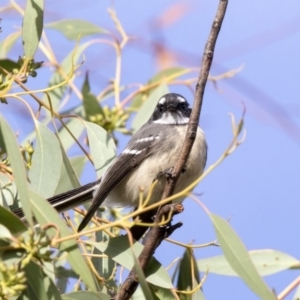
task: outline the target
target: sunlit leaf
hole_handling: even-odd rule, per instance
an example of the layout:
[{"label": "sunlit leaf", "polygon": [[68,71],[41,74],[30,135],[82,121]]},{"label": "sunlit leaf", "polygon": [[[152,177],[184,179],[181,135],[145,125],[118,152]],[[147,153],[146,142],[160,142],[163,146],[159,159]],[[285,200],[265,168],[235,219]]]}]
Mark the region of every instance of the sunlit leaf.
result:
[{"label": "sunlit leaf", "polygon": [[15,184],[11,179],[10,177],[2,173],[0,173],[0,205],[7,207],[12,206],[17,203],[17,189]]},{"label": "sunlit leaf", "polygon": [[145,123],[148,121],[152,114],[156,106],[159,99],[164,95],[170,92],[167,85],[163,83],[164,84],[162,84],[152,91],[147,100],[143,103],[141,107],[137,113],[132,123],[132,130],[135,132]]},{"label": "sunlit leaf", "polygon": [[[74,65],[78,64],[79,59],[83,60],[82,54],[89,44],[84,44],[80,45],[71,51],[63,60],[60,64],[58,70],[54,73],[50,79],[49,83],[49,87],[59,84],[65,80],[67,75],[71,72]],[[49,98],[50,96],[52,106],[54,110],[58,110],[59,106],[67,88],[67,84],[66,84],[52,90],[48,92]],[[48,99],[46,95],[43,97],[43,101],[48,104]],[[49,116],[50,119],[50,113]]]},{"label": "sunlit leaf", "polygon": [[0,225],[0,238],[3,239],[8,239],[6,238],[10,239],[12,236],[12,235],[8,228],[5,226],[1,224]]},{"label": "sunlit leaf", "polygon": [[25,295],[23,295],[22,299],[35,300],[60,300],[62,299],[59,292],[56,287],[52,280],[44,273],[40,266],[31,261],[25,268],[25,272],[27,281],[27,290],[25,291]]},{"label": "sunlit leaf", "polygon": [[247,250],[241,240],[230,226],[225,220],[218,216],[213,214],[209,214],[210,217],[214,226],[217,237],[218,242],[223,250],[224,255],[231,266],[235,271],[244,281],[250,289],[256,293],[261,299],[268,300],[276,300],[276,297],[271,291],[260,276],[259,276],[258,272],[252,262]]},{"label": "sunlit leaf", "polygon": [[136,256],[134,255],[132,255],[132,256],[134,260],[134,268],[136,272],[138,279],[138,281],[140,285],[144,295],[145,299],[151,300],[155,300],[156,297],[155,296],[153,292],[150,288],[148,283],[146,281],[145,275]]},{"label": "sunlit leaf", "polygon": [[69,293],[67,294],[63,294],[62,297],[63,300],[88,300],[109,300],[112,298],[108,295],[100,292],[96,293],[87,291],[78,291],[76,292]]},{"label": "sunlit leaf", "polygon": [[[248,252],[252,261],[260,276],[265,276],[277,273],[282,271],[299,265],[300,261],[289,255],[285,253],[279,251],[268,249],[261,250],[253,250]],[[209,272],[222,275],[234,276],[238,276],[236,272],[232,268],[226,259],[223,255],[198,260],[197,263],[201,271],[205,271],[205,269],[209,268]]]},{"label": "sunlit leaf", "polygon": [[[6,59],[0,59],[0,66],[8,72],[10,73],[13,72],[14,69],[20,69],[21,66],[16,62],[10,59],[4,58]],[[6,76],[7,74],[0,69],[0,75]]]},{"label": "sunlit leaf", "polygon": [[[65,125],[68,129],[68,130],[64,127],[63,127],[59,130],[59,134],[60,140],[65,150],[66,151],[67,151],[77,142],[73,139],[75,138],[78,140],[85,130],[85,127],[83,122],[82,122],[77,118],[73,117],[68,120]],[[70,131],[74,137],[73,138],[69,132]]]},{"label": "sunlit leaf", "polygon": [[[6,58],[8,53],[13,45],[14,45],[17,40],[20,36],[21,32],[19,31],[15,32],[14,32],[6,37],[6,38],[1,41],[0,42],[0,58]],[[0,63],[1,67],[2,65],[2,63]]]},{"label": "sunlit leaf", "polygon": [[[152,77],[152,78],[146,83],[150,85],[160,81],[162,81],[161,84],[165,78],[170,78],[174,79],[183,75],[189,72],[189,71],[190,70],[179,67],[173,67],[163,70]],[[135,108],[136,109],[140,107],[153,91],[157,86],[151,87],[153,88],[148,89],[144,92],[139,93],[136,97],[134,97],[130,104],[131,108]],[[159,96],[163,96],[163,93],[162,95]]]},{"label": "sunlit leaf", "polygon": [[57,30],[61,32],[65,37],[71,40],[78,40],[78,38],[90,35],[97,34],[103,34],[107,33],[107,31],[97,26],[92,23],[82,20],[78,19],[65,19],[67,20],[63,20],[48,24],[45,27]]},{"label": "sunlit leaf", "polygon": [[[155,286],[151,284],[150,287],[157,299],[162,300],[171,300],[175,299],[174,296],[175,290],[173,293],[171,289],[167,289],[156,286]],[[135,300],[135,298],[133,299]]]},{"label": "sunlit leaf", "polygon": [[26,0],[26,7],[24,12],[24,16],[22,30],[22,37],[23,43],[24,53],[27,58],[32,58],[34,55],[38,46],[41,36],[43,28],[43,18],[44,0]]},{"label": "sunlit leaf", "polygon": [[[110,257],[115,261],[126,268],[126,269],[131,270],[134,265],[134,261],[133,252],[137,258],[141,252],[143,247],[140,243],[136,242],[131,247],[127,236],[120,236],[115,238],[111,238],[108,242],[101,242],[97,243],[90,241],[85,241],[89,244],[97,248],[102,252],[106,254]],[[167,272],[153,256],[150,262],[145,271],[146,280],[150,283],[165,288],[172,288],[173,286],[169,276]]]},{"label": "sunlit leaf", "polygon": [[47,127],[40,123],[41,122],[36,121],[36,145],[32,159],[32,165],[29,172],[29,177],[31,184],[32,189],[45,198],[53,196],[59,181],[62,168],[62,156],[59,143],[54,133],[50,131]]},{"label": "sunlit leaf", "polygon": [[0,207],[0,223],[9,229],[11,233],[15,235],[16,234],[21,233],[27,230],[27,228],[21,220],[10,211],[1,206]]},{"label": "sunlit leaf", "polygon": [[91,93],[90,91],[90,87],[88,78],[88,74],[86,74],[84,83],[82,87],[83,103],[84,108],[85,112],[85,116],[87,121],[91,121],[92,116],[103,115],[103,112],[101,107],[97,100],[96,96]]},{"label": "sunlit leaf", "polygon": [[23,209],[25,215],[28,222],[32,225],[32,215],[30,207],[28,188],[27,177],[23,159],[22,159],[18,144],[16,140],[15,136],[12,130],[1,114],[0,116],[0,133],[5,144],[5,148],[9,158],[14,175],[15,182],[17,187],[19,196]]},{"label": "sunlit leaf", "polygon": [[[59,229],[61,237],[65,237],[70,235],[71,233],[67,226],[59,216],[55,209],[45,200],[38,195],[31,191],[31,203],[32,207],[35,217],[41,226],[51,223],[55,224]],[[92,274],[90,269],[81,253],[75,240],[67,240],[69,241],[62,242],[58,248],[62,251],[68,251],[67,259],[69,263],[75,272],[81,276],[81,278],[90,289],[95,292],[98,290]]]},{"label": "sunlit leaf", "polygon": [[[191,291],[196,286],[200,283],[200,277],[195,258],[191,249],[186,249],[182,258],[179,264],[178,274],[177,285],[177,289],[183,291]],[[179,298],[183,300],[191,300],[192,298],[192,294],[179,294]]]},{"label": "sunlit leaf", "polygon": [[89,144],[94,164],[94,167],[97,173],[98,177],[101,177],[106,169],[115,157],[115,144],[111,135],[106,132],[103,128],[98,125],[94,123],[89,122],[85,122],[86,127],[88,136]]}]

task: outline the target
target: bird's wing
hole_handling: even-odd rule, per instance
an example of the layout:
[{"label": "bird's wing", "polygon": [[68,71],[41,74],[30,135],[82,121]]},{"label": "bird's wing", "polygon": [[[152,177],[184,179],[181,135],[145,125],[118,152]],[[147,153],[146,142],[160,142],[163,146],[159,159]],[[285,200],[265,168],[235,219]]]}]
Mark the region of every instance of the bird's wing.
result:
[{"label": "bird's wing", "polygon": [[146,123],[135,135],[142,137],[140,139],[136,138],[131,140],[125,150],[115,159],[113,163],[110,167],[106,172],[102,178],[101,184],[96,192],[92,203],[87,213],[78,227],[78,231],[81,231],[88,223],[94,214],[114,187],[132,170],[136,167],[146,158],[152,154],[153,150],[153,146],[156,145],[160,137],[159,135],[153,136]]}]

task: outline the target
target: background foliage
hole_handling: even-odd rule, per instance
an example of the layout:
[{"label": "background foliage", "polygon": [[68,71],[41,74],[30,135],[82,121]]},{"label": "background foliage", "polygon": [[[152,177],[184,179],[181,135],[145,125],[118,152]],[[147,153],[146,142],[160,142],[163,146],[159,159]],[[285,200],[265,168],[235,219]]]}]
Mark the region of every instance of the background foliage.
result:
[{"label": "background foliage", "polygon": [[[174,53],[165,49],[156,49],[155,55],[161,70],[147,79],[145,84],[132,83],[124,65],[126,61],[126,49],[137,40],[137,36],[128,35],[114,9],[107,10],[112,26],[108,29],[91,23],[89,19],[61,19],[55,22],[44,22],[44,1],[29,1],[25,3],[9,2],[2,12],[16,11],[23,25],[10,34],[6,34],[5,14],[2,21],[1,46],[1,119],[1,200],[3,206],[0,211],[1,255],[1,273],[0,292],[2,298],[47,299],[109,299],[108,295],[117,289],[127,272],[122,269],[131,269],[142,246],[138,243],[130,246],[129,240],[114,225],[127,225],[130,215],[119,211],[98,213],[110,221],[108,225],[104,223],[95,238],[83,239],[79,243],[72,237],[80,217],[80,212],[65,214],[66,222],[50,207],[44,199],[79,185],[79,178],[84,170],[94,170],[94,178],[99,177],[115,155],[115,143],[122,143],[122,134],[129,135],[148,119],[158,98],[174,86],[193,90],[199,60],[193,62],[193,67],[175,64]],[[227,221],[203,208],[214,226],[217,242],[207,243],[210,250],[216,243],[221,246],[225,256],[215,256],[203,259],[197,258],[203,245],[178,241],[168,245],[170,254],[177,248],[181,251],[181,261],[174,255],[169,269],[154,258],[144,277],[140,274],[141,288],[133,298],[162,299],[175,299],[205,298],[199,286],[205,285],[206,272],[229,276],[240,276],[251,290],[264,299],[277,299],[260,277],[298,266],[298,260],[282,252],[273,250],[259,250],[248,252]],[[208,173],[239,145],[243,119],[237,122],[232,118],[233,139],[228,138],[228,148],[222,149],[221,159],[208,168]],[[218,88],[219,81],[232,80],[242,69],[234,69],[210,78]],[[108,60],[113,65],[111,74],[101,74],[101,86],[97,87],[98,76],[93,76],[93,70],[101,68]],[[16,208],[21,203],[29,225],[25,225],[5,208]],[[161,22],[174,22],[176,9],[165,15]],[[68,46],[62,48],[56,39],[55,31],[64,36],[60,39]],[[102,57],[94,56],[91,50],[94,46],[101,50]],[[142,64],[131,61],[130,68],[135,69],[143,68]],[[32,214],[41,226],[33,227]],[[94,253],[102,256],[90,258],[85,253]],[[195,227],[201,227],[201,220],[197,220]],[[196,51],[201,52],[202,46]]]}]

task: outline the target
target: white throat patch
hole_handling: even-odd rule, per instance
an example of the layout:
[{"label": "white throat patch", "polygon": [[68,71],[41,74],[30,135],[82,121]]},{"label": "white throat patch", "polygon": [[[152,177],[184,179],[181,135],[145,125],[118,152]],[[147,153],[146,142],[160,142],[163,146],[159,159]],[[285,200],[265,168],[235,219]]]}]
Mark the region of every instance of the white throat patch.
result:
[{"label": "white throat patch", "polygon": [[167,111],[168,112],[163,113],[162,117],[154,121],[154,123],[158,124],[175,125],[183,125],[188,123],[190,118],[182,116],[182,114],[178,115],[178,113],[171,113]]}]

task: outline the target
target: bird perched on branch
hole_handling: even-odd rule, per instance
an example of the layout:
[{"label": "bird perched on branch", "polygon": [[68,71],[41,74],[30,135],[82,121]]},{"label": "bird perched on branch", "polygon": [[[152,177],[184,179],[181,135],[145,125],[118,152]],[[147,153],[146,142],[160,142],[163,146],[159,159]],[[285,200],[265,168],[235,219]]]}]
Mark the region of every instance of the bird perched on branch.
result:
[{"label": "bird perched on branch", "polygon": [[[132,137],[125,149],[112,163],[102,177],[96,181],[55,196],[47,200],[59,211],[63,211],[81,204],[92,199],[92,203],[87,213],[79,225],[78,230],[81,231],[86,226],[100,206],[119,207],[124,207],[128,206],[137,207],[139,203],[141,188],[146,199],[149,189],[155,179],[157,179],[148,204],[152,204],[161,200],[166,180],[166,176],[172,172],[172,168],[176,165],[185,138],[191,111],[188,102],[183,96],[173,93],[169,93],[160,98],[151,117]],[[203,131],[198,127],[195,141],[184,169],[177,182],[175,193],[179,192],[190,185],[193,182],[202,174],[206,163],[207,153],[207,146]],[[19,209],[14,211],[17,215],[21,216],[23,212]],[[176,198],[176,202],[182,202],[184,197]]]}]

